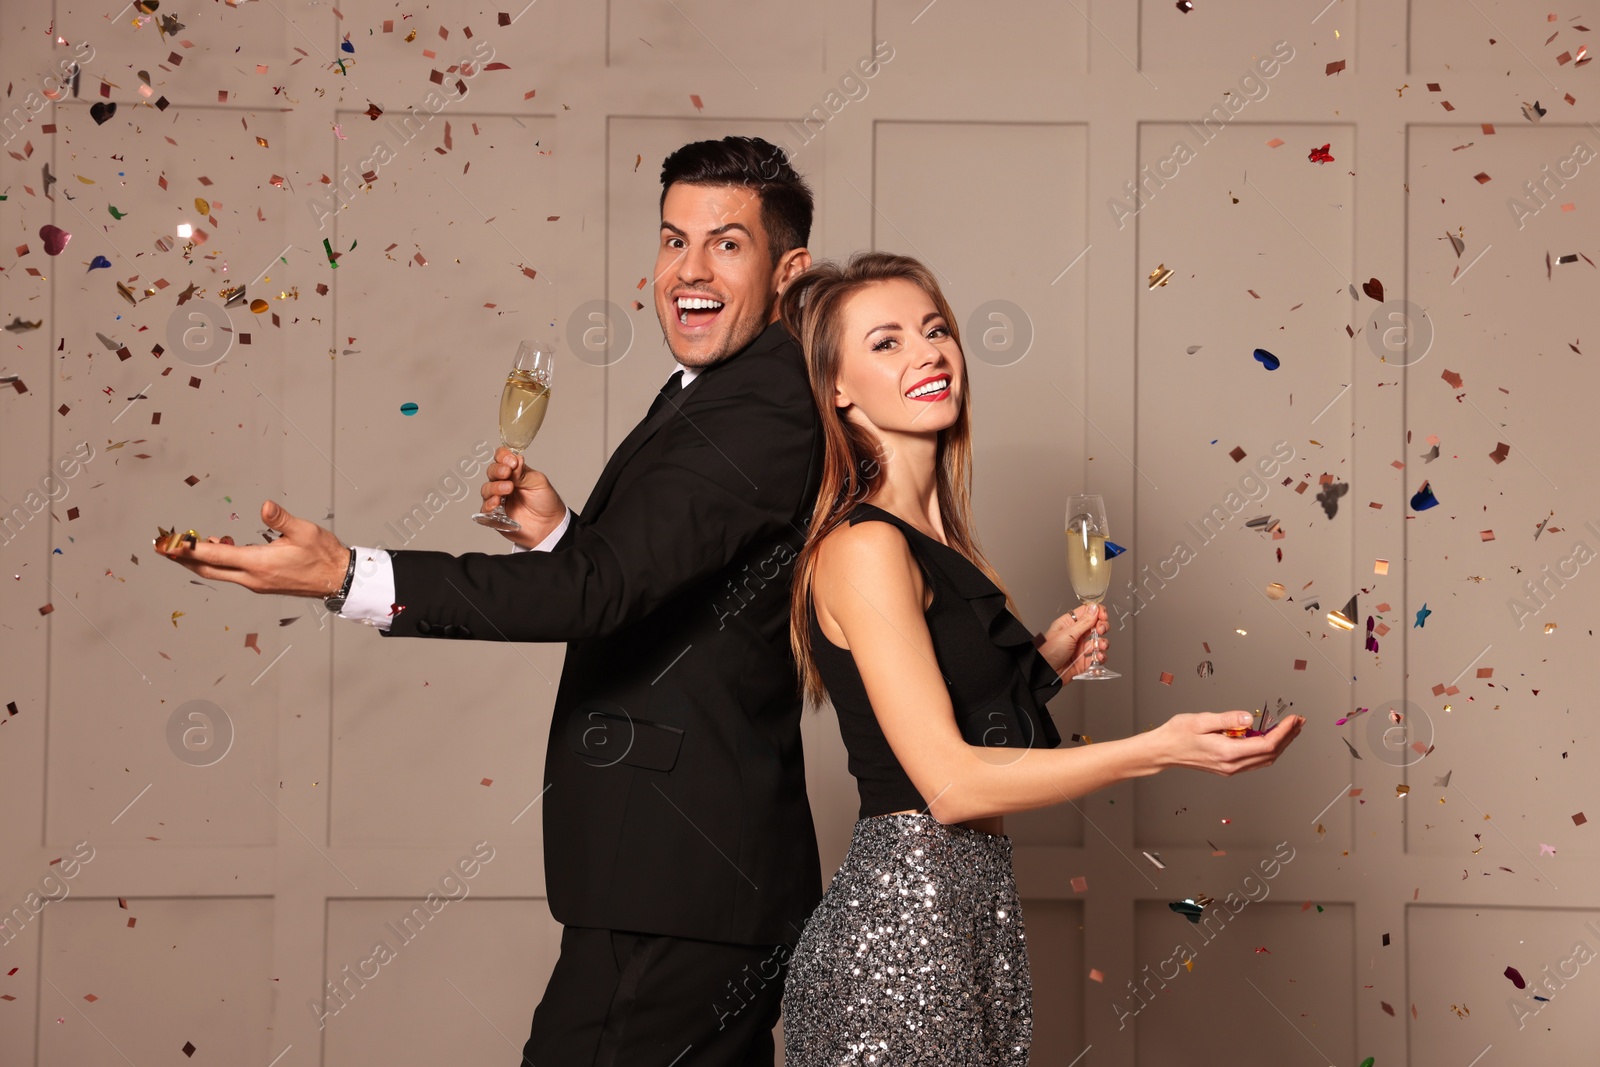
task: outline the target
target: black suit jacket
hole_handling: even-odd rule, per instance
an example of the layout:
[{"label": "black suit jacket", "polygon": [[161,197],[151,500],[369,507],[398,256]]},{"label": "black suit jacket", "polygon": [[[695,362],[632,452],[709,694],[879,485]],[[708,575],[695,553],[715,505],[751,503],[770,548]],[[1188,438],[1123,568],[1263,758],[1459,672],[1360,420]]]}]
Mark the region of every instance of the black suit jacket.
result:
[{"label": "black suit jacket", "polygon": [[397,613],[388,635],[568,642],[545,762],[543,806],[547,886],[551,911],[560,923],[747,944],[791,942],[821,895],[821,879],[799,735],[801,704],[788,630],[788,586],[816,496],[822,457],[821,431],[798,344],[776,322],[737,355],[701,372],[685,390],[635,427],[612,454],[585,507],[553,551],[513,554],[394,552]]}]

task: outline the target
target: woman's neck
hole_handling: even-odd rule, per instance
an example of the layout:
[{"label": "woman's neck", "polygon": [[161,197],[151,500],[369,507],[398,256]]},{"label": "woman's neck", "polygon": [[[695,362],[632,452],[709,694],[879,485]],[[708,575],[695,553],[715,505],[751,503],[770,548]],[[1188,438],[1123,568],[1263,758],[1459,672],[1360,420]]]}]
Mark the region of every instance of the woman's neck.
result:
[{"label": "woman's neck", "polygon": [[888,435],[880,433],[881,455],[888,457],[883,461],[884,475],[868,502],[905,520],[942,542],[947,542],[939,507],[935,463],[937,447],[937,435]]}]

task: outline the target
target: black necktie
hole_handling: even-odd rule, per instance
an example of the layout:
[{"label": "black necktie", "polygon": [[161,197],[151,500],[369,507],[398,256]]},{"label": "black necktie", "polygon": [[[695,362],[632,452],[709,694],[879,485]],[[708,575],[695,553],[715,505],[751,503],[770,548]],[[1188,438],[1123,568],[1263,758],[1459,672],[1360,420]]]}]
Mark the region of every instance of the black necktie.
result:
[{"label": "black necktie", "polygon": [[647,417],[655,415],[662,405],[666,403],[678,394],[682,388],[683,370],[679,369],[672,374],[651,404]]}]

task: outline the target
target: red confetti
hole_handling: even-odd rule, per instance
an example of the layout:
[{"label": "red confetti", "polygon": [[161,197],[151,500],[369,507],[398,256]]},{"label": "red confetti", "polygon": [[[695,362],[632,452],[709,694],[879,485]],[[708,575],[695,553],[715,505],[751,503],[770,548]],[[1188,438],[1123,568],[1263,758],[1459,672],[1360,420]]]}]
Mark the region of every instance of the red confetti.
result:
[{"label": "red confetti", "polygon": [[690,100],[697,111],[703,111],[703,104],[700,96],[691,93]]}]

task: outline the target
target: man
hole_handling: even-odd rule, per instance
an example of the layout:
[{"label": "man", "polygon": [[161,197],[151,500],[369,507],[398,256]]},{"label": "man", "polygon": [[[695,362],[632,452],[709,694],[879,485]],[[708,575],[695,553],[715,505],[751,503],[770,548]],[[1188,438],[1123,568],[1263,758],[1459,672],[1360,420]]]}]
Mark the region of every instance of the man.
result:
[{"label": "man", "polygon": [[202,577],[234,581],[254,591],[325,597],[347,617],[367,618],[389,635],[568,642],[546,755],[543,810],[549,905],[564,929],[559,960],[534,1018],[522,1063],[536,1067],[597,1064],[770,1065],[788,949],[821,893],[819,862],[807,799],[798,723],[801,707],[788,636],[789,566],[801,547],[821,476],[821,433],[799,348],[777,320],[777,294],[807,266],[812,197],[803,180],[765,140],[732,137],[686,145],[665,160],[654,299],[666,342],[679,366],[650,411],[614,451],[581,513],[570,512],[548,480],[502,448],[483,488],[484,511],[503,501],[524,529],[511,537],[526,551],[500,555],[351,549],[331,533],[266,501],[262,519],[281,535],[267,546],[183,545],[169,555]]}]

